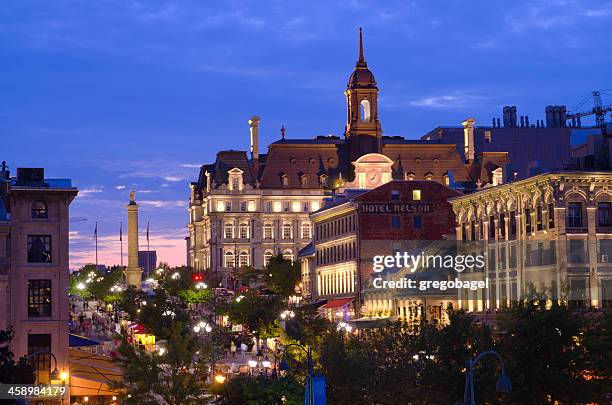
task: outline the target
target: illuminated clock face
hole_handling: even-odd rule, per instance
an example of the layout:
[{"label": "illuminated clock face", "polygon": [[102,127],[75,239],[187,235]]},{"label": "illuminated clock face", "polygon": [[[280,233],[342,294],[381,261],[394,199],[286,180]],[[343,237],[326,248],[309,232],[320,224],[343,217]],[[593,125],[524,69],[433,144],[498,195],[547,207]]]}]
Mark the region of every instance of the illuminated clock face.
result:
[{"label": "illuminated clock face", "polygon": [[366,176],[368,180],[371,184],[374,184],[378,183],[379,177],[379,172],[374,170],[371,170],[366,173]]}]

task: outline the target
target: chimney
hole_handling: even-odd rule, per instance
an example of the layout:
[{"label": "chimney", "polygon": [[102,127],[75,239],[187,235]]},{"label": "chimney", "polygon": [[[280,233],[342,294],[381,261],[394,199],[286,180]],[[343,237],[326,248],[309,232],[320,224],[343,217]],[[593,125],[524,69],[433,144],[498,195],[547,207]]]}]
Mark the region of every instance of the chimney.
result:
[{"label": "chimney", "polygon": [[566,127],[567,119],[567,109],[565,105],[563,105],[559,107],[559,121],[560,127]]},{"label": "chimney", "polygon": [[517,110],[516,106],[511,106],[510,109],[510,122],[512,127],[517,127]]},{"label": "chimney", "polygon": [[551,105],[547,106],[546,106],[545,110],[546,118],[546,127],[553,127],[554,125],[554,120],[553,115],[554,115],[553,111],[554,107]]},{"label": "chimney", "polygon": [[259,156],[258,145],[258,129],[260,122],[260,118],[257,116],[253,116],[248,122],[250,129],[250,149],[252,162],[255,172],[255,176],[257,176],[258,160]]},{"label": "chimney", "polygon": [[2,161],[1,165],[0,166],[0,180],[9,180],[10,178],[10,173],[8,165],[7,166],[6,161]]},{"label": "chimney", "polygon": [[525,126],[528,127],[530,126],[529,119],[529,118],[526,114],[525,119]]},{"label": "chimney", "polygon": [[504,127],[508,127],[511,126],[511,107],[509,106],[504,106],[503,109],[503,125]]},{"label": "chimney", "polygon": [[475,154],[474,145],[474,130],[475,118],[469,118],[462,122],[462,126],[464,127],[464,154],[466,162],[473,162]]},{"label": "chimney", "polygon": [[525,120],[524,116],[521,115],[520,118],[520,126],[523,127],[525,126]]},{"label": "chimney", "polygon": [[500,124],[500,118],[497,118],[497,126],[499,129],[501,125]]}]

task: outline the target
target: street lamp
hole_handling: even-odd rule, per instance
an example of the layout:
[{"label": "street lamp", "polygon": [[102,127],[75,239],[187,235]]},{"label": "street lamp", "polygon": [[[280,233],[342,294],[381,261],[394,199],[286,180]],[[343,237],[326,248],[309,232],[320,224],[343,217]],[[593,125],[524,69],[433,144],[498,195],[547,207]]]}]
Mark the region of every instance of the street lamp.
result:
[{"label": "street lamp", "polygon": [[49,354],[53,358],[55,366],[51,372],[49,378],[51,382],[59,380],[64,384],[68,380],[69,376],[68,372],[64,371],[60,371],[57,367],[57,360],[55,356],[52,352],[48,351],[37,351],[26,356],[26,360],[30,359],[35,356],[43,354]]},{"label": "street lamp", "polygon": [[488,355],[493,355],[498,359],[501,365],[501,374],[496,383],[496,391],[502,393],[507,393],[512,391],[512,385],[510,380],[506,374],[503,360],[497,352],[493,350],[489,350],[481,353],[473,360],[468,359],[467,364],[466,379],[464,393],[464,399],[462,403],[457,403],[454,405],[475,405],[474,380],[474,368],[482,358]]},{"label": "street lamp", "polygon": [[85,288],[85,284],[84,284],[81,282],[77,284],[76,288],[79,290],[84,290]]},{"label": "street lamp", "polygon": [[285,359],[285,355],[288,348],[293,347],[298,347],[307,354],[307,363],[308,371],[306,384],[308,388],[305,400],[305,405],[314,405],[314,396],[313,387],[312,380],[313,382],[314,369],[312,355],[312,351],[310,347],[307,348],[299,344],[291,344],[284,346],[284,350],[283,357],[280,364],[280,371],[288,371],[289,367]]},{"label": "street lamp", "polygon": [[281,319],[284,320],[288,318],[294,318],[295,316],[295,315],[294,311],[288,310],[284,310],[280,315]]}]

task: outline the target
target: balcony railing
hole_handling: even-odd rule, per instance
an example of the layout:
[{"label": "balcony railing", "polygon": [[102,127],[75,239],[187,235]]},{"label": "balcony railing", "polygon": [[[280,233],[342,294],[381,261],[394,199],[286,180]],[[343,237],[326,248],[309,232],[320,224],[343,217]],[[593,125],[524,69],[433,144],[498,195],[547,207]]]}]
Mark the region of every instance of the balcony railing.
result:
[{"label": "balcony railing", "polygon": [[583,234],[588,233],[588,227],[567,227],[566,229],[566,233],[577,234]]}]

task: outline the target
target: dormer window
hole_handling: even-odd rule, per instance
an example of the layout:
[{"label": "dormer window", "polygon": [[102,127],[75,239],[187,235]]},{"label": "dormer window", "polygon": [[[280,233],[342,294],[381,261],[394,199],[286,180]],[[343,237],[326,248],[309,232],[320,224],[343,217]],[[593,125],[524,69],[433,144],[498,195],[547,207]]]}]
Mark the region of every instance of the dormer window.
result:
[{"label": "dormer window", "polygon": [[433,178],[433,174],[431,172],[427,172],[429,173],[426,173],[425,178],[426,180],[431,181]]},{"label": "dormer window", "polygon": [[234,168],[229,171],[228,172],[228,187],[230,191],[235,191],[242,190],[243,188],[243,171],[237,168]]},{"label": "dormer window", "polygon": [[300,175],[300,182],[302,187],[304,187],[308,186],[308,179],[306,175],[305,174],[301,174],[303,175]]},{"label": "dormer window", "polygon": [[408,172],[407,174],[406,172],[405,179],[409,181],[413,181],[415,178],[415,174],[412,172]]},{"label": "dormer window", "polygon": [[289,184],[289,179],[287,175],[285,174],[281,174],[281,182],[282,186],[288,186]]},{"label": "dormer window", "polygon": [[31,211],[31,217],[34,218],[48,218],[48,213],[47,206],[45,202],[38,200],[40,201],[36,201],[32,204]]}]

